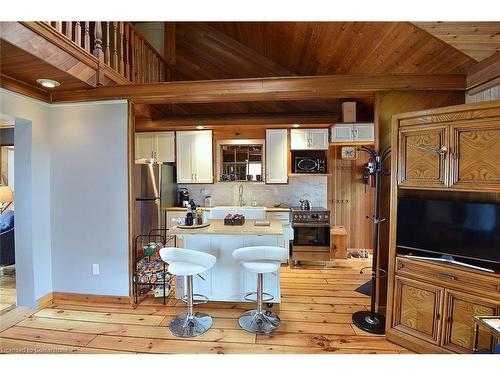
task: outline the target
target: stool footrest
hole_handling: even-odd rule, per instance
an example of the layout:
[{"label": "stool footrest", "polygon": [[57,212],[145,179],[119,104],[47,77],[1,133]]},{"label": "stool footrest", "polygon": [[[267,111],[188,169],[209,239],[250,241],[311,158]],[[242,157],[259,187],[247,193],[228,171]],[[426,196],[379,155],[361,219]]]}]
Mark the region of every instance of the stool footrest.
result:
[{"label": "stool footrest", "polygon": [[[257,295],[257,292],[251,292],[244,295],[244,298],[246,301],[257,302],[257,298],[253,299],[249,298],[248,297],[252,295]],[[263,291],[263,296],[267,296],[267,298],[263,298],[263,302],[268,302],[274,299],[274,296],[268,293],[264,292]]]},{"label": "stool footrest", "polygon": [[[203,304],[209,302],[208,296],[207,298],[206,296],[199,294],[193,294],[193,305]],[[184,302],[187,303],[188,296],[186,295],[185,295],[180,299]],[[195,297],[201,298],[203,300],[200,300],[194,301]]]}]

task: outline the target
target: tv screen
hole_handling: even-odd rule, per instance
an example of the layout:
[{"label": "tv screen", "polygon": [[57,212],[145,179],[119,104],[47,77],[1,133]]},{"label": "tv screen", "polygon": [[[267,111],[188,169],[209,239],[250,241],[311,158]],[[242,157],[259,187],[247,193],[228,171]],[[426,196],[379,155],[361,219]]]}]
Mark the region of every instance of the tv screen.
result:
[{"label": "tv screen", "polygon": [[435,200],[401,198],[398,203],[397,240],[397,247],[401,249],[414,250],[469,259],[496,263],[500,263],[500,205],[488,203],[472,203]]}]

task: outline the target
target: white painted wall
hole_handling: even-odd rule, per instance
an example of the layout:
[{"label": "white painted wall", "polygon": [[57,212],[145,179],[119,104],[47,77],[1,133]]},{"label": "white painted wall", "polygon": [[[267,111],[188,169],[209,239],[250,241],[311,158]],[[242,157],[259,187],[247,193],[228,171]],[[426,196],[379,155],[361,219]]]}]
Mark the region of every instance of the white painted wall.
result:
[{"label": "white painted wall", "polygon": [[[16,229],[16,257],[18,306],[35,306],[35,301],[52,291],[125,296],[129,294],[128,241],[127,101],[113,101],[66,105],[49,105],[0,88],[0,113],[15,117]],[[92,276],[92,263],[100,263],[100,276]]]},{"label": "white painted wall", "polygon": [[51,235],[50,224],[50,190],[49,105],[0,88],[0,113],[15,117],[15,132],[16,156],[15,160],[16,180],[15,224],[16,246],[16,277],[18,305],[23,306],[34,306],[37,299],[52,291]]},{"label": "white painted wall", "polygon": [[[127,107],[126,101],[109,101],[103,102],[53,106],[50,113],[51,127],[51,140],[50,144],[51,156],[51,220],[53,291],[93,294],[129,296],[128,243],[128,226]],[[100,264],[100,275],[92,275],[92,263]]]}]

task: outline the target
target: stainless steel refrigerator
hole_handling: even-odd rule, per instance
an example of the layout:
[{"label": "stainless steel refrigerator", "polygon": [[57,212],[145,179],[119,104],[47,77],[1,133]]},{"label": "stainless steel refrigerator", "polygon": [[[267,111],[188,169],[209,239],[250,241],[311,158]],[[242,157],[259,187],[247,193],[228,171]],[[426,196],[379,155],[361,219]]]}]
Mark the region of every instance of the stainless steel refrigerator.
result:
[{"label": "stainless steel refrigerator", "polygon": [[175,167],[170,164],[140,164],[135,164],[135,184],[136,206],[136,225],[134,237],[140,234],[148,234],[153,229],[159,229],[165,226],[164,218],[162,214],[165,208],[175,205],[176,180],[175,175]]}]

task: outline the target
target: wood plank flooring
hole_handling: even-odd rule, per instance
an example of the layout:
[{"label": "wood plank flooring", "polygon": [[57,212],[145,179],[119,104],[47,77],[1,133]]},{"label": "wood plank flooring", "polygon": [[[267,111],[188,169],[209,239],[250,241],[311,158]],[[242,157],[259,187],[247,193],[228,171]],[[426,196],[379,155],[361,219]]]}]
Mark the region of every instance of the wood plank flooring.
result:
[{"label": "wood plank flooring", "polygon": [[1,267],[0,272],[0,315],[16,307],[16,290],[15,269],[15,265],[9,266]]},{"label": "wood plank flooring", "polygon": [[175,315],[185,311],[184,303],[171,298],[166,306],[161,305],[161,299],[147,298],[137,308],[121,303],[55,300],[51,306],[38,310],[23,309],[17,308],[2,315],[0,329],[0,353],[104,353],[249,354],[272,353],[280,354],[383,353],[411,353],[408,350],[387,341],[384,337],[369,334],[354,328],[351,322],[351,313],[368,307],[370,299],[354,290],[369,279],[369,274],[359,275],[359,269],[369,264],[367,259],[350,259],[334,262],[334,268],[310,267],[298,269],[281,268],[282,303],[271,308],[280,315],[282,323],[278,331],[270,335],[255,335],[242,330],[238,325],[237,317],[245,310],[252,308],[253,303],[228,303],[212,302],[194,307],[198,311],[208,313],[214,317],[213,327],[206,334],[190,339],[181,339],[171,336],[166,326]]}]

